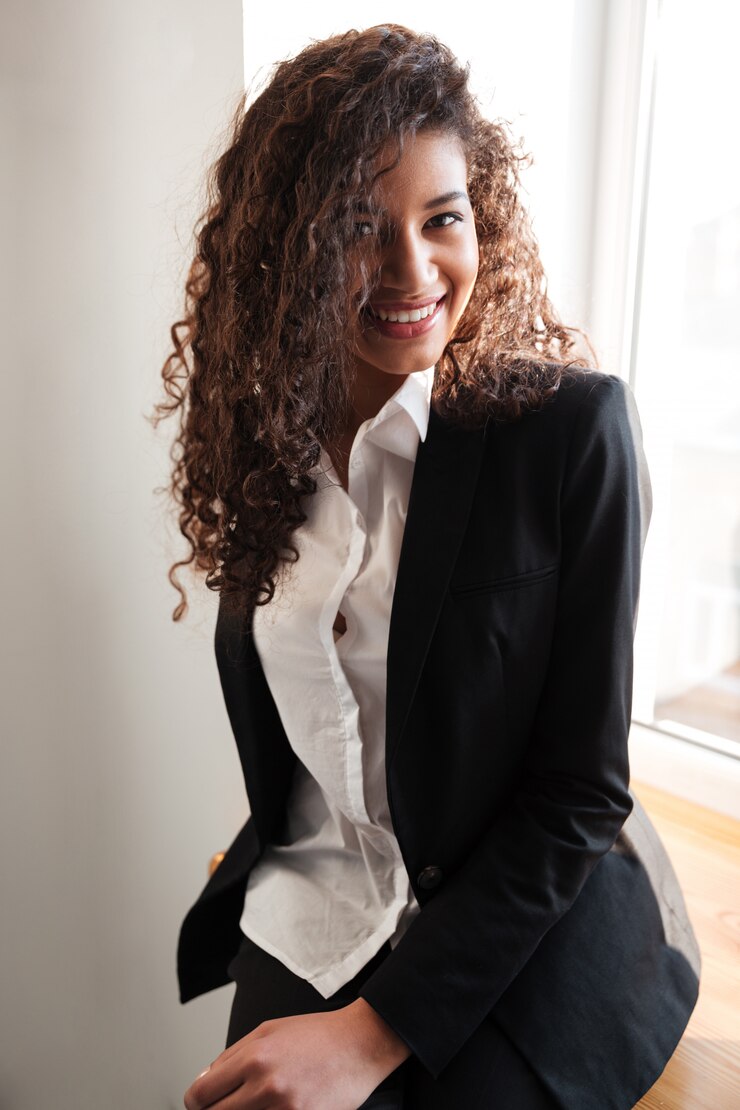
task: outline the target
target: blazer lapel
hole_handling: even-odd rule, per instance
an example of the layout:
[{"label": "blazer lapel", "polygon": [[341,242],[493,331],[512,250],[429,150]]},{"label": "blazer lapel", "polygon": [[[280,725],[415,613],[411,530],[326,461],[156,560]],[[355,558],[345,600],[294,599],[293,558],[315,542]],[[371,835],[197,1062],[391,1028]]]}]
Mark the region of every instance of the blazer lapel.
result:
[{"label": "blazer lapel", "polygon": [[419,444],[415,465],[390,617],[387,663],[386,717],[386,764],[389,768],[400,738],[442,605],[445,593],[467,524],[483,454],[485,429],[463,429],[442,417],[431,407],[426,439]]}]

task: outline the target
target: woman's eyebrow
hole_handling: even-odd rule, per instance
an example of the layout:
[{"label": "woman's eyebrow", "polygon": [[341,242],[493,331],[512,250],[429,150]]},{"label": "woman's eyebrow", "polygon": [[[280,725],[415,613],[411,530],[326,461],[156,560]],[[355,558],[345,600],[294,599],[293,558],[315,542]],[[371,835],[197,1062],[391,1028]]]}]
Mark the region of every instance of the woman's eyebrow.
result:
[{"label": "woman's eyebrow", "polygon": [[427,202],[423,207],[427,210],[445,204],[457,199],[469,200],[469,196],[465,191],[453,190],[439,196]]},{"label": "woman's eyebrow", "polygon": [[[423,206],[424,211],[449,203],[454,200],[462,199],[471,202],[467,192],[460,190],[451,190],[426,202]],[[388,210],[380,206],[372,208],[379,215],[386,215]],[[356,208],[366,211],[370,208],[366,203],[359,202]]]}]

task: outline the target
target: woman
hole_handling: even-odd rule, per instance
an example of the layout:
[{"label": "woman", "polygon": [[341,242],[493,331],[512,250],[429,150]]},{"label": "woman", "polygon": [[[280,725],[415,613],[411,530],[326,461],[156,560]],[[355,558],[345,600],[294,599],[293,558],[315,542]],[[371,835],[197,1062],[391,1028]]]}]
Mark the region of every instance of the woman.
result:
[{"label": "woman", "polygon": [[236,982],[226,1048],[185,1095],[187,1108],[630,1108],[659,1075],[683,1031],[698,994],[698,951],[673,872],[653,828],[627,787],[633,636],[651,495],[633,396],[623,381],[576,358],[573,335],[550,305],[535,241],[518,197],[518,158],[502,126],[480,117],[464,71],[440,42],[392,24],[313,43],[281,65],[249,110],[238,109],[230,143],[214,169],[212,197],[188,283],[187,314],[163,372],[171,401],[161,411],[181,411],[173,486],[191,558],[220,596],[215,649],[252,813],[183,921],[177,957],[181,1002],[231,981]]}]

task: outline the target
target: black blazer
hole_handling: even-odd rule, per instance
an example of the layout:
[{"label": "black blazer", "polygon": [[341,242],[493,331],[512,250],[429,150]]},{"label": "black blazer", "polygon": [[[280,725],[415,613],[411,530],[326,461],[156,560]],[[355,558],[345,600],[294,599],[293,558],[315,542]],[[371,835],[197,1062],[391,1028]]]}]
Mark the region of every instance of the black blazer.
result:
[{"label": "black blazer", "polygon": [[[651,510],[651,490],[634,396],[621,378],[597,371],[570,371],[551,401],[510,424],[490,420],[482,430],[463,430],[431,410],[427,436],[418,449],[390,619],[387,673],[386,772],[391,817],[421,913],[359,992],[408,1044],[434,1081],[471,1036],[495,1021],[517,1046],[555,1098],[569,1110],[623,1110],[633,1105],[662,1071],[688,1021],[698,993],[699,954],[675,876],[653,827],[629,790],[628,747],[632,694],[633,638],[638,605],[641,557]],[[280,836],[295,761],[248,628],[226,615],[220,605],[215,641],[221,683],[242,766],[252,813],[184,919],[178,943],[178,975],[181,1002],[229,982],[227,966],[240,944],[239,922],[249,873],[266,844]]]}]

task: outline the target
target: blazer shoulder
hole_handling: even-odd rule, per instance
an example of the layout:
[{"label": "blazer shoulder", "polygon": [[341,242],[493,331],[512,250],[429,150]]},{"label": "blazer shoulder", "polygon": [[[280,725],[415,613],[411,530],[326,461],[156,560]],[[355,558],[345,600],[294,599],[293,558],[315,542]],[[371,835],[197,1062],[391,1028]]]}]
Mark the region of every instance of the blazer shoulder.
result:
[{"label": "blazer shoulder", "polygon": [[639,430],[639,420],[634,396],[628,383],[617,375],[592,368],[568,367],[563,374],[556,392],[539,407],[524,415],[531,416],[540,433],[544,431],[544,424],[549,425],[549,433],[564,444],[569,441],[577,426],[605,429],[610,426],[628,424]]},{"label": "blazer shoulder", "polygon": [[584,401],[591,399],[598,404],[608,403],[606,397],[623,397],[631,391],[627,382],[617,375],[589,367],[568,367],[564,372],[557,390],[552,399],[554,407],[573,412],[579,408]]},{"label": "blazer shoulder", "polygon": [[583,416],[601,412],[601,419],[608,421],[620,410],[633,413],[635,408],[633,395],[627,382],[616,375],[588,367],[565,367],[555,392],[535,407],[525,409],[521,416],[512,421],[494,422],[499,432],[507,439],[512,436],[516,439],[528,440],[544,436],[553,438],[564,446],[569,441],[576,424],[576,419],[583,409]]},{"label": "blazer shoulder", "polygon": [[629,450],[637,454],[641,471],[645,470],[642,448],[642,429],[634,397],[628,383],[617,375],[594,369],[567,367],[560,380],[557,390],[539,405],[527,409],[516,420],[491,421],[486,433],[486,455],[494,469],[508,459],[511,466],[520,466],[530,472],[564,476],[566,469],[586,453],[603,450],[614,460]]}]

